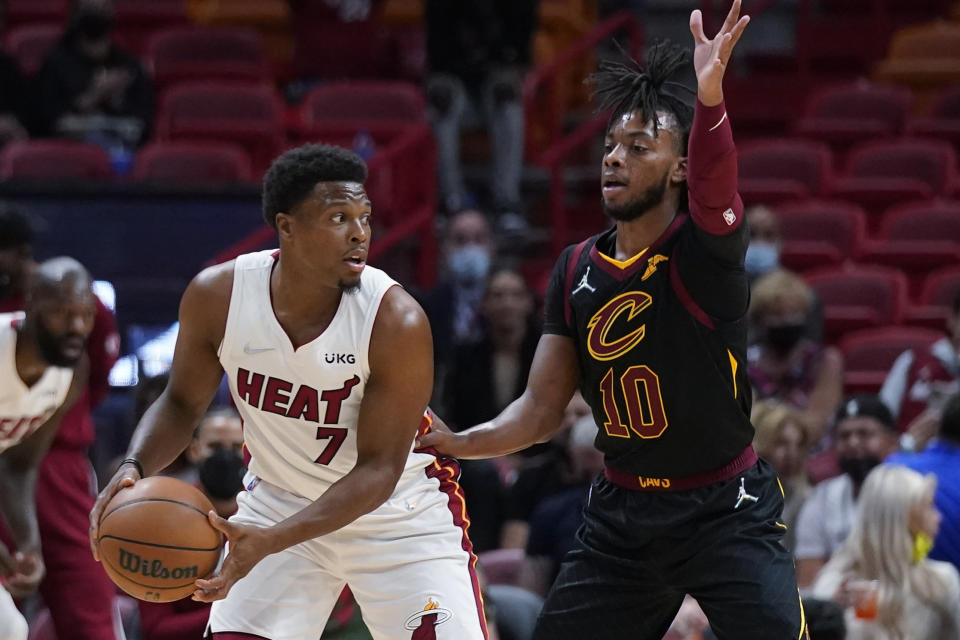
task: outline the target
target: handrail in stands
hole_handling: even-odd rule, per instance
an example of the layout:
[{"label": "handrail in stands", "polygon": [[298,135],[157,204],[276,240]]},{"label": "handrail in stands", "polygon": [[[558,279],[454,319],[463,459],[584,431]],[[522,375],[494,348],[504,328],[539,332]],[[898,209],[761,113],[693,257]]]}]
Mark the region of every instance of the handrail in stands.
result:
[{"label": "handrail in stands", "polygon": [[[524,87],[524,112],[528,119],[545,119],[549,139],[555,141],[549,147],[538,153],[528,147],[528,158],[532,164],[547,168],[550,176],[549,205],[551,216],[551,243],[553,252],[557,254],[562,250],[567,234],[567,220],[563,201],[565,189],[563,171],[570,154],[593,137],[606,124],[607,114],[598,114],[581,123],[569,133],[563,133],[560,110],[561,106],[555,96],[555,83],[566,66],[617,32],[625,31],[629,37],[630,45],[628,50],[635,58],[639,57],[642,41],[642,28],[634,13],[625,10],[615,13],[601,22],[548,63],[534,70],[526,77]],[[548,107],[545,115],[536,109],[536,100],[541,90],[549,91]]]}]

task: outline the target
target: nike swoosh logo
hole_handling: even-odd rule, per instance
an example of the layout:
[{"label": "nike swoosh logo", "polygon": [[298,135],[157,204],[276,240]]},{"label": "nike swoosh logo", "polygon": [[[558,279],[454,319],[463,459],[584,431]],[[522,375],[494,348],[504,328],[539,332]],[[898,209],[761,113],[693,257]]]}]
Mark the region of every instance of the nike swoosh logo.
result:
[{"label": "nike swoosh logo", "polygon": [[247,343],[243,348],[244,353],[251,355],[274,350],[276,347],[257,348],[253,348]]}]

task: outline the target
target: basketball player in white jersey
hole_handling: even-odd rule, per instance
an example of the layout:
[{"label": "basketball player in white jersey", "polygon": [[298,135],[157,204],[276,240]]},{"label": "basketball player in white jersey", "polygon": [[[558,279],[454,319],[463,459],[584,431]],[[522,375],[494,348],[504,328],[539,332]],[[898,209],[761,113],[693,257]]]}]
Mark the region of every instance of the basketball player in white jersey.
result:
[{"label": "basketball player in white jersey", "polygon": [[24,313],[0,314],[0,511],[17,550],[13,554],[0,542],[0,574],[4,575],[6,589],[0,588],[0,640],[23,640],[27,638],[27,624],[13,602],[11,593],[18,597],[34,591],[44,574],[35,509],[34,492],[37,466],[53,439],[62,417],[86,385],[85,343],[92,328],[96,309],[89,276],[84,268],[72,258],[54,258],[38,266],[29,289]]},{"label": "basketball player in white jersey", "polygon": [[427,426],[423,416],[432,388],[432,344],[427,318],[412,297],[383,272],[366,265],[371,235],[371,206],[364,189],[366,166],[355,153],[325,145],[305,145],[279,156],[265,176],[263,190],[264,217],[278,233],[280,250],[245,255],[201,272],[185,290],[180,309],[180,328],[169,384],[136,429],[125,460],[91,512],[92,547],[104,505],[121,488],[162,469],[187,446],[225,371],[242,420],[249,467],[237,514],[227,521],[210,514],[211,523],[228,536],[229,551],[217,577],[197,581],[196,600],[214,601],[208,626],[215,639],[317,640],[343,586],[348,583],[375,639],[482,639],[486,633],[461,491],[457,488],[455,464],[412,449],[415,436]]}]

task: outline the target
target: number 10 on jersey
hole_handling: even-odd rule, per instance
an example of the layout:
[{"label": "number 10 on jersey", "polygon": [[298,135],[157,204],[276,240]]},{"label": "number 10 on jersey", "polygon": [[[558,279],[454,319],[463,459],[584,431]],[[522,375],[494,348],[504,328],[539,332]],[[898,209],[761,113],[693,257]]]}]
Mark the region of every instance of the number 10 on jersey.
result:
[{"label": "number 10 on jersey", "polygon": [[[603,426],[610,437],[630,438],[632,431],[641,438],[651,439],[660,437],[668,425],[663,405],[658,376],[647,365],[630,366],[617,381],[613,368],[609,369],[601,381],[600,386],[606,418]],[[627,421],[628,425],[624,423],[617,405],[616,396],[617,392],[621,393],[627,410]]]}]

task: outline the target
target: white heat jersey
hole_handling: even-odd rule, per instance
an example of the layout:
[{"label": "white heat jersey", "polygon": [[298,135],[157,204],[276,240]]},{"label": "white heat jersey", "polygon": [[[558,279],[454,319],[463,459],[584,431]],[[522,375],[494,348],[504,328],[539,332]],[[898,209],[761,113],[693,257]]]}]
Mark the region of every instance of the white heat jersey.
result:
[{"label": "white heat jersey", "polygon": [[[368,354],[371,332],[382,297],[396,282],[382,271],[369,266],[364,269],[359,290],[343,294],[335,315],[321,335],[295,350],[273,311],[269,286],[276,253],[270,250],[241,256],[236,259],[232,292],[224,337],[218,353],[236,405],[243,419],[245,447],[250,456],[249,471],[266,482],[313,501],[357,464],[356,425],[364,389],[370,373]],[[423,469],[435,460],[432,455],[412,452],[416,424],[411,426],[411,450],[404,473],[423,477]]]},{"label": "white heat jersey", "polygon": [[46,422],[65,400],[73,378],[73,368],[48,366],[38,381],[28,388],[16,371],[15,353],[18,334],[15,325],[25,317],[22,312],[0,314],[0,451],[4,451],[18,443]]}]

